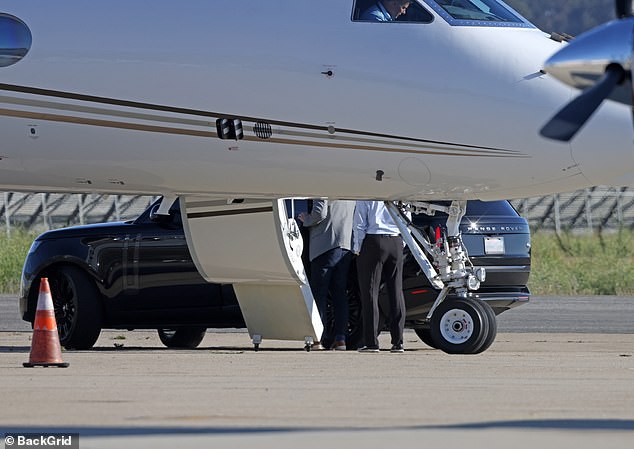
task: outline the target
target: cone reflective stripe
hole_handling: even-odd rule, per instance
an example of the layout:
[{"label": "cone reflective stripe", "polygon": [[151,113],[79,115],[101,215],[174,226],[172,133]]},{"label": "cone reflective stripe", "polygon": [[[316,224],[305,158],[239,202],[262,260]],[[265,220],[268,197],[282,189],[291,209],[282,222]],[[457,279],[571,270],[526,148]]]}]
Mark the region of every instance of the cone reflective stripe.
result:
[{"label": "cone reflective stripe", "polygon": [[41,278],[40,289],[36,310],[36,314],[33,328],[36,330],[57,330],[57,327],[54,312],[54,308],[50,291],[50,287],[47,278]]},{"label": "cone reflective stripe", "polygon": [[32,342],[29,362],[22,364],[26,367],[45,366],[67,367],[70,364],[62,362],[61,353],[61,349],[50,288],[47,278],[42,278],[41,281],[36,313],[34,322]]}]

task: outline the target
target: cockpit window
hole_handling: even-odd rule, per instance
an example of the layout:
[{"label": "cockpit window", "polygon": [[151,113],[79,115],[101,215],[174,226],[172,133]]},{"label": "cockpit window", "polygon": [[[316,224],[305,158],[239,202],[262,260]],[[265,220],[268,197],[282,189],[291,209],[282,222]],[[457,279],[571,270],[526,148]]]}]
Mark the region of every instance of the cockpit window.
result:
[{"label": "cockpit window", "polygon": [[534,26],[506,4],[498,0],[423,0],[444,19],[452,25],[459,26],[486,26],[509,27],[520,27],[533,28]]},{"label": "cockpit window", "polygon": [[373,22],[384,23],[389,22],[400,23],[404,22],[415,23],[431,23],[435,17],[415,0],[355,0],[353,13],[352,17],[353,21],[364,22]]},{"label": "cockpit window", "polygon": [[31,47],[32,37],[29,29],[26,24],[16,17],[4,13],[0,13],[0,67],[6,67],[16,63],[22,59],[27,53]]}]

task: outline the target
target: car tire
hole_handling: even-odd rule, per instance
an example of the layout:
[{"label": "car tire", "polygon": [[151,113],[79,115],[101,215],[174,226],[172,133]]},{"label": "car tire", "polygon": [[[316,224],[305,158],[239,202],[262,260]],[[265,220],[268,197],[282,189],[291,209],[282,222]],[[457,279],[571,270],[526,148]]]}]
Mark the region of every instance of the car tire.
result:
[{"label": "car tire", "polygon": [[466,298],[448,298],[436,308],[431,318],[430,330],[433,341],[439,349],[449,354],[472,354],[482,347],[489,333],[489,321],[487,313],[480,303],[475,300]]},{"label": "car tire", "polygon": [[202,341],[206,333],[206,327],[179,327],[170,329],[162,328],[158,329],[159,340],[167,347],[169,348],[192,349],[197,347]]},{"label": "car tire", "polygon": [[85,272],[75,266],[62,266],[49,271],[45,274],[49,281],[61,345],[68,349],[89,349],[93,347],[101,333],[102,313],[102,305],[99,293],[94,283]]},{"label": "car tire", "polygon": [[416,334],[417,334],[421,341],[427,345],[435,349],[438,349],[431,335],[431,331],[430,329],[426,329],[416,328],[418,329],[414,329]]},{"label": "car tire", "polygon": [[347,345],[347,349],[353,350],[357,349],[362,338],[363,326],[361,303],[358,285],[356,282],[356,277],[355,275],[354,284],[348,286],[348,297],[349,307]]}]

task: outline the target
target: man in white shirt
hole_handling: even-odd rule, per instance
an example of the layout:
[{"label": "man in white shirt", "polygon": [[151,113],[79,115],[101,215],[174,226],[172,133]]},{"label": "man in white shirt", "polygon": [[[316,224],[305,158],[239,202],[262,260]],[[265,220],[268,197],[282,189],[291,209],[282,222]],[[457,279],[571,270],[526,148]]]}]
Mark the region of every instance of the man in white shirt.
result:
[{"label": "man in white shirt", "polygon": [[361,298],[363,322],[363,342],[359,352],[379,352],[378,334],[379,315],[378,298],[382,278],[385,282],[390,304],[390,314],[391,352],[404,352],[403,343],[403,332],[405,320],[405,306],[402,288],[403,254],[403,241],[399,230],[382,201],[357,201],[353,223],[353,253],[358,255],[356,264]]}]

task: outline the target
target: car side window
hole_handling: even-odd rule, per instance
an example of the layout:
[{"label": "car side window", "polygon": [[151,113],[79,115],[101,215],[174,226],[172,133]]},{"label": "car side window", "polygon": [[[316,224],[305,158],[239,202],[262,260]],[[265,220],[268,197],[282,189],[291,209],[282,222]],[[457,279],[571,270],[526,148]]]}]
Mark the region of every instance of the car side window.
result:
[{"label": "car side window", "polygon": [[183,223],[182,222],[182,218],[180,210],[180,200],[177,200],[172,206],[170,209],[170,216],[172,219],[172,223],[173,225],[178,227],[182,227]]},{"label": "car side window", "polygon": [[[352,20],[356,22],[370,22],[385,23],[392,22],[401,23],[405,22],[412,23],[430,23],[434,20],[434,16],[415,0],[410,1],[382,0],[355,0],[353,6]],[[394,18],[390,15],[390,11],[397,11]],[[405,9],[399,11],[402,6]]]}]

